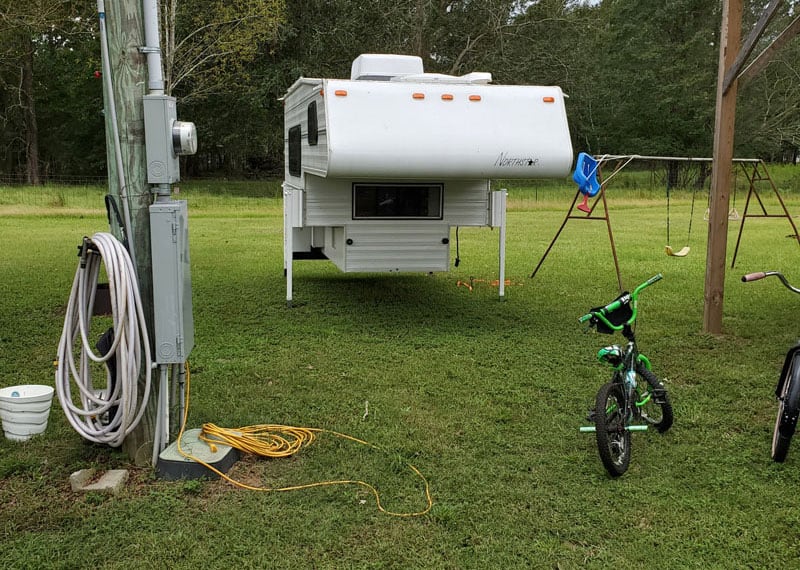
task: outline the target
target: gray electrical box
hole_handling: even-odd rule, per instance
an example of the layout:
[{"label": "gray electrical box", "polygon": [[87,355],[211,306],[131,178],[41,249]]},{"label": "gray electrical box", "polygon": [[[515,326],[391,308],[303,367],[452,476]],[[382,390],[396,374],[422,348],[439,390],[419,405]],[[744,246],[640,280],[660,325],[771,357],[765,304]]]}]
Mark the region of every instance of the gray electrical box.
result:
[{"label": "gray electrical box", "polygon": [[177,116],[175,97],[163,95],[145,95],[143,98],[148,184],[171,184],[180,180],[179,165],[179,159],[174,147],[172,130]]},{"label": "gray electrical box", "polygon": [[155,339],[155,352],[154,359],[158,364],[183,363],[187,359],[194,342],[194,332],[188,236],[188,211],[186,201],[156,202],[150,206],[151,240],[153,284]]}]

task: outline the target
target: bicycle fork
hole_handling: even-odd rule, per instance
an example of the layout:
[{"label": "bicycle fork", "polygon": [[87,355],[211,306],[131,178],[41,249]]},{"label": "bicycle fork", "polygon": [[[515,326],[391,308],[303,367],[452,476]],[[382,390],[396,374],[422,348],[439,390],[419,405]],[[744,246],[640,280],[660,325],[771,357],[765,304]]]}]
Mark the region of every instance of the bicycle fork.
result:
[{"label": "bicycle fork", "polygon": [[[617,380],[621,383],[625,392],[627,403],[633,403],[633,406],[627,405],[628,409],[624,411],[625,419],[625,424],[623,429],[629,431],[648,431],[648,425],[644,425],[630,424],[636,414],[634,410],[637,410],[648,402],[650,398],[655,396],[655,401],[658,402],[660,397],[655,394],[648,392],[643,399],[639,400],[636,388],[637,384],[636,379],[635,363],[639,361],[634,348],[629,346],[627,351],[630,356],[631,361],[624,372],[620,371],[619,373],[621,377]],[[596,432],[596,425],[590,426],[581,426],[578,430],[582,433],[592,433]],[[612,406],[603,412],[607,415],[613,413],[617,404],[613,404]],[[593,410],[588,419],[594,422],[594,414],[598,414],[598,410]],[[660,399],[664,399],[665,390],[661,389]]]}]

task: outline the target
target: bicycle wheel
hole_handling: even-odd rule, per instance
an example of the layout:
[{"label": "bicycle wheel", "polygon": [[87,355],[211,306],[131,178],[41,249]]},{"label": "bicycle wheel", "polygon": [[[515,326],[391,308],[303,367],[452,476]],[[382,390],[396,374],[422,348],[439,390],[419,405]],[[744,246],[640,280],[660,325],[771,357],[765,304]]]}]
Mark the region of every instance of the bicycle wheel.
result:
[{"label": "bicycle wheel", "polygon": [[618,383],[611,382],[602,386],[596,395],[595,422],[596,428],[595,432],[599,455],[604,466],[611,476],[616,477],[625,473],[629,466],[631,453],[631,433],[626,429],[625,412],[625,400],[622,386]]},{"label": "bicycle wheel", "polygon": [[787,455],[791,439],[795,431],[797,421],[800,410],[800,354],[794,356],[792,363],[782,387],[779,397],[779,408],[775,424],[773,436],[771,455],[775,462],[783,462]]},{"label": "bicycle wheel", "polygon": [[637,400],[636,405],[639,415],[643,421],[652,426],[660,433],[666,432],[673,425],[673,409],[665,387],[655,374],[640,363],[637,367]]}]

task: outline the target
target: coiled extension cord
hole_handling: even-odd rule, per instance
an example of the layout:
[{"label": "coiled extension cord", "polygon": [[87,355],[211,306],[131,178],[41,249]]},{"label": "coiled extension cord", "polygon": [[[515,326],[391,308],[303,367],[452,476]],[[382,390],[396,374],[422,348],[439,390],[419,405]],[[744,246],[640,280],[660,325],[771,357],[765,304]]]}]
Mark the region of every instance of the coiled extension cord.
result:
[{"label": "coiled extension cord", "polygon": [[[349,435],[319,428],[300,427],[270,424],[266,424],[243,427],[237,429],[223,428],[210,423],[204,423],[199,438],[207,443],[212,451],[216,451],[216,444],[224,444],[244,452],[268,458],[281,458],[290,457],[312,443],[318,434],[327,434],[357,443],[379,451],[385,451],[376,445]],[[181,442],[188,415],[191,386],[191,376],[187,361],[186,366],[186,403],[180,432],[177,441],[177,449],[179,454],[200,464],[235,486],[244,489],[263,492],[283,492],[339,485],[358,485],[368,490],[374,497],[377,509],[381,512],[396,517],[416,517],[426,515],[432,508],[433,502],[428,481],[418,468],[409,463],[405,464],[423,483],[426,505],[422,510],[411,512],[398,512],[386,509],[382,504],[379,492],[375,486],[362,480],[336,480],[322,481],[285,487],[263,487],[250,485],[234,479],[208,463],[184,451],[181,447]]]},{"label": "coiled extension cord", "polygon": [[[68,304],[57,356],[55,386],[59,401],[70,424],[81,436],[90,441],[118,447],[140,422],[148,402],[151,385],[152,363],[149,340],[134,266],[126,248],[110,233],[96,233],[91,238],[84,238],[79,266],[76,272]],[[101,355],[96,354],[89,343],[91,322],[101,264],[105,266],[108,280],[113,323],[113,340]],[[101,390],[95,387],[92,380],[91,361],[106,364],[106,384]],[[144,387],[140,394],[139,377],[144,374]],[[80,342],[79,358],[76,364],[76,351],[78,338]]]}]

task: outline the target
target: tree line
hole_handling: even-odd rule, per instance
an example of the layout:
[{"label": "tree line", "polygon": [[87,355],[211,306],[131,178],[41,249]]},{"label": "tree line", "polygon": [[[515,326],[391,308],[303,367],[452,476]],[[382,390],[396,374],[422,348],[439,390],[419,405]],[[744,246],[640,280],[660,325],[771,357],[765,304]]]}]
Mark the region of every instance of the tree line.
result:
[{"label": "tree line", "polygon": [[[199,152],[185,162],[187,176],[280,176],[283,168],[283,110],[280,98],[298,76],[349,78],[351,61],[361,53],[402,53],[422,56],[427,71],[455,74],[489,70],[495,83],[559,85],[568,96],[567,111],[576,152],[670,156],[711,156],[722,2],[709,0],[194,0],[160,0],[162,47],[167,88],[178,100],[180,118],[198,124]],[[0,176],[33,183],[69,176],[104,176],[105,148],[98,20],[94,3],[65,0],[0,0]],[[735,154],[772,160],[796,159],[800,138],[800,39],[795,39],[780,51],[763,72],[739,88]],[[800,13],[800,0],[788,0],[760,42],[766,45]],[[767,3],[763,0],[746,0],[744,30],[751,29]],[[109,19],[124,1],[105,1]]]}]

